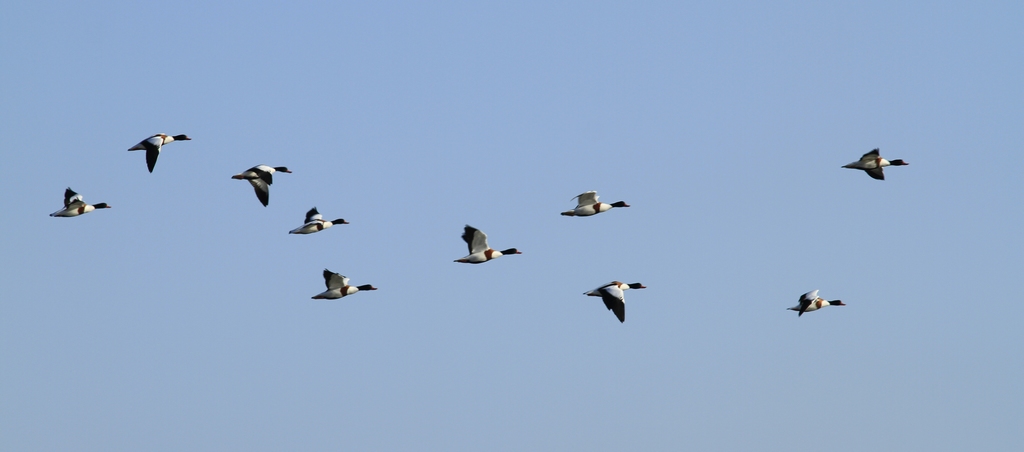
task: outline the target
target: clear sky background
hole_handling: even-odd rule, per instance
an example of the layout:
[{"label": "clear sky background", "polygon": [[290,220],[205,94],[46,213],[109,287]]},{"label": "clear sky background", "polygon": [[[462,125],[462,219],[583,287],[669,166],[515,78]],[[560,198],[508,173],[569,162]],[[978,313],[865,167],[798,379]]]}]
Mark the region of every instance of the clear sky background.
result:
[{"label": "clear sky background", "polygon": [[[1024,450],[1023,168],[1024,164],[1024,5],[1020,2],[444,2],[245,2],[8,2],[0,15],[0,133],[4,170],[0,190],[0,450],[776,450]],[[524,254],[474,266],[451,262],[467,253],[459,234],[466,223],[486,231],[494,248],[518,247]],[[648,289],[627,292],[627,321],[622,325],[587,291],[612,280],[644,283]],[[259,204],[249,184],[229,177],[256,164],[290,167],[295,173],[276,175],[267,209]],[[380,289],[335,301],[309,299],[323,290],[324,267]],[[587,218],[559,217],[587,189],[632,206]],[[886,182],[840,166],[874,148],[911,165],[886,169]],[[51,218],[69,185],[91,203],[108,202],[113,208],[74,218]],[[158,131],[194,139],[166,146],[152,175],[142,153],[126,149]],[[287,235],[312,207],[352,223],[309,236]],[[848,304],[800,316],[785,309],[813,288]]]}]

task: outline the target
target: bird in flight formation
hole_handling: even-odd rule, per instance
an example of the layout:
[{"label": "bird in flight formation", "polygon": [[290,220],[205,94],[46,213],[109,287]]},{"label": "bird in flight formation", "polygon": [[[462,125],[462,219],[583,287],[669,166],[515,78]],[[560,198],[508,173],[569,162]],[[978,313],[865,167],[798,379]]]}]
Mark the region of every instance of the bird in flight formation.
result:
[{"label": "bird in flight formation", "polygon": [[[489,247],[486,234],[466,224],[462,238],[468,246],[469,255],[454,261],[460,263],[480,264],[505,255],[523,254],[515,248],[498,251]],[[588,292],[584,295],[600,297],[608,310],[612,311],[622,324],[625,320],[625,308],[624,291],[630,289],[643,289],[647,287],[639,283],[626,284],[616,280]],[[272,167],[265,165],[258,165],[231,177],[232,179],[247,180],[253,187],[257,197],[264,206],[269,205],[269,189],[275,172],[292,173],[287,167]],[[363,291],[378,290],[371,285],[350,286],[348,277],[324,269],[323,274],[327,290],[311,298],[316,299],[337,299]],[[572,210],[561,212],[562,216],[592,216],[616,208],[631,207],[623,201],[612,203],[601,203],[596,191],[588,191],[571,198],[577,200],[577,206]],[[884,181],[883,168],[889,166],[904,166],[909,164],[901,159],[889,160],[882,158],[877,148],[865,154],[857,161],[843,166],[843,168],[864,170],[871,178]],[[192,139],[183,134],[172,136],[160,133],[143,140],[127,150],[145,150],[148,170],[152,173],[163,146],[174,141],[187,141]],[[99,209],[111,208],[106,203],[86,204],[81,195],[67,187],[64,198],[64,208],[49,215],[55,217],[74,217]],[[290,231],[289,234],[312,234],[339,224],[350,224],[342,218],[325,222],[315,206],[307,212],[303,225]],[[787,309],[797,311],[799,316],[829,306],[846,306],[841,300],[826,300],[817,296],[818,289],[801,295],[798,305]]]},{"label": "bird in flight formation", "polygon": [[273,176],[274,172],[292,173],[287,167],[271,167],[264,165],[258,165],[231,177],[233,179],[244,180],[248,180],[253,187],[257,197],[262,204],[266,207],[269,202],[269,187],[273,182]]},{"label": "bird in flight formation", "polygon": [[174,141],[186,141],[192,139],[183,134],[172,136],[163,133],[159,133],[148,138],[140,142],[127,151],[146,150],[146,159],[149,172],[152,173],[155,167],[156,162],[163,146]]},{"label": "bird in flight formation", "polygon": [[337,299],[354,294],[360,291],[370,291],[378,289],[370,285],[350,286],[348,277],[332,272],[325,268],[323,274],[325,281],[328,290],[312,297],[312,299]]},{"label": "bird in flight formation", "polygon": [[606,307],[614,313],[622,324],[625,320],[625,312],[624,291],[630,289],[643,289],[647,287],[639,283],[626,284],[618,281],[614,281],[585,293],[584,295],[601,297]]},{"label": "bird in flight formation", "polygon": [[326,221],[322,219],[322,215],[318,212],[316,206],[306,213],[305,221],[303,225],[290,231],[289,234],[310,234],[318,232],[337,224],[350,224],[343,219],[336,219],[332,221]]},{"label": "bird in flight formation", "polygon": [[572,198],[578,200],[576,209],[563,212],[560,215],[567,216],[591,216],[618,207],[630,207],[623,201],[619,201],[611,204],[599,202],[596,191],[589,191]]},{"label": "bird in flight formation", "polygon": [[73,217],[87,213],[97,209],[103,209],[112,207],[104,203],[100,203],[93,205],[86,204],[83,200],[83,197],[68,187],[65,192],[64,199],[64,208],[51,214],[50,217]]},{"label": "bird in flight formation", "polygon": [[479,230],[466,224],[462,238],[467,243],[470,254],[453,262],[478,264],[495,259],[504,255],[523,254],[515,248],[512,248],[501,251],[494,250],[488,246],[486,234]]}]

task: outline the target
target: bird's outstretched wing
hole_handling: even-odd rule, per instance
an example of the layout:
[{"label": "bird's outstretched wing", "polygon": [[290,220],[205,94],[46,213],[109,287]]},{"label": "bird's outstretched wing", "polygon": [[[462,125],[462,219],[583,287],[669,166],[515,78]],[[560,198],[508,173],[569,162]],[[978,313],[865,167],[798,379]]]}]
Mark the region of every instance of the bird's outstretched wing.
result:
[{"label": "bird's outstretched wing", "polygon": [[146,151],[146,156],[147,166],[150,173],[152,173],[160,153],[160,146],[154,149],[147,146]]},{"label": "bird's outstretched wing", "polygon": [[876,148],[869,152],[864,154],[861,158],[860,161],[862,162],[866,162],[873,161],[879,157],[879,153],[880,149]]},{"label": "bird's outstretched wing", "polygon": [[606,307],[614,313],[621,323],[624,323],[625,317],[624,293],[618,286],[610,285],[600,289],[601,297]]},{"label": "bird's outstretched wing", "polygon": [[65,208],[76,202],[84,202],[83,197],[79,194],[75,192],[68,187],[65,192],[65,196],[64,203]]},{"label": "bird's outstretched wing", "polygon": [[489,248],[486,234],[479,230],[468,225],[466,225],[464,229],[464,233],[462,236],[463,240],[468,244],[469,254],[473,254],[485,251]]},{"label": "bird's outstretched wing", "polygon": [[269,186],[264,180],[257,178],[249,179],[249,181],[254,188],[256,195],[261,203],[265,206],[267,206],[269,202]]},{"label": "bird's outstretched wing", "polygon": [[309,223],[315,221],[322,220],[322,215],[319,214],[316,207],[310,209],[306,214],[304,223]]},{"label": "bird's outstretched wing", "polygon": [[800,308],[798,312],[798,317],[802,315],[811,304],[819,297],[817,297],[818,289],[804,294],[799,298]]},{"label": "bird's outstretched wing", "polygon": [[599,197],[595,191],[588,191],[577,196],[573,199],[578,199],[577,203],[577,207],[586,206],[592,205],[598,202]]},{"label": "bird's outstretched wing", "polygon": [[328,290],[339,289],[347,285],[348,285],[349,278],[346,277],[337,273],[332,272],[327,269],[324,269],[323,275],[325,279],[325,283]]}]

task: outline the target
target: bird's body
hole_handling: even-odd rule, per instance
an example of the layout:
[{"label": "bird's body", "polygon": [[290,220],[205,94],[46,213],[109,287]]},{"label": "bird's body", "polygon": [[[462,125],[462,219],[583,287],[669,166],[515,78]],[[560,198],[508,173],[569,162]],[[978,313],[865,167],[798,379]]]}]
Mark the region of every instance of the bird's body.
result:
[{"label": "bird's body", "polygon": [[264,165],[257,165],[241,173],[232,176],[232,179],[245,180],[250,182],[260,202],[266,207],[269,202],[269,187],[273,182],[273,174],[277,172],[292,173],[287,167],[271,167]]},{"label": "bird's body", "polygon": [[309,234],[321,231],[337,224],[350,224],[343,219],[338,219],[331,221],[326,221],[322,219],[322,215],[320,215],[315,207],[308,211],[303,225],[290,231],[289,234]]},{"label": "bird's body", "polygon": [[100,203],[93,205],[87,204],[83,201],[83,197],[69,188],[66,188],[64,200],[64,208],[49,215],[52,217],[73,217],[88,213],[98,209],[111,208],[105,203]]},{"label": "bird's body", "polygon": [[614,281],[586,293],[584,295],[601,297],[606,307],[613,312],[620,321],[620,323],[624,323],[625,317],[624,291],[630,289],[642,289],[647,288],[640,283],[626,284],[618,281]]},{"label": "bird's body", "polygon": [[804,294],[800,297],[798,305],[786,309],[791,310],[798,311],[798,317],[804,313],[814,311],[829,306],[846,306],[841,300],[835,300],[829,301],[817,296],[818,290],[815,290]]},{"label": "bird's body", "polygon": [[862,156],[859,160],[843,166],[843,168],[863,170],[871,177],[877,180],[884,180],[884,175],[883,168],[889,166],[903,166],[909,164],[900,159],[890,161],[880,157],[879,152],[880,150],[876,148]]},{"label": "bird's body", "polygon": [[148,170],[151,174],[155,167],[155,165],[163,146],[174,141],[186,141],[192,139],[184,134],[172,136],[163,133],[159,133],[148,138],[140,142],[127,151],[145,150]]},{"label": "bird's body", "polygon": [[595,191],[589,191],[572,198],[578,200],[576,209],[563,212],[560,215],[567,216],[591,216],[599,213],[604,212],[616,207],[630,207],[623,201],[612,203],[602,203],[598,201],[599,197]]},{"label": "bird's body", "polygon": [[349,278],[334,272],[324,269],[323,275],[325,279],[325,283],[328,290],[312,297],[312,299],[338,299],[362,291],[378,290],[371,285],[349,286]]},{"label": "bird's body", "polygon": [[468,245],[470,254],[463,258],[455,260],[455,262],[477,264],[489,261],[505,255],[514,254],[523,254],[514,248],[498,251],[490,248],[487,242],[487,236],[481,231],[466,224],[464,230],[463,239]]}]

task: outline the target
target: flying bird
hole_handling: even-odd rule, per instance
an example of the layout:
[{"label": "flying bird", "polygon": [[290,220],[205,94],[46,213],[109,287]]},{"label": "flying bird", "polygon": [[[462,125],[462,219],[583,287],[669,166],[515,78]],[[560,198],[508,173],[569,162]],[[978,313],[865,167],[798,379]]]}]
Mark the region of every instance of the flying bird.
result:
[{"label": "flying bird", "polygon": [[304,225],[290,231],[289,234],[309,234],[321,231],[336,224],[350,224],[343,219],[336,219],[332,221],[326,221],[322,219],[322,215],[318,212],[316,206],[306,213]]},{"label": "flying bird", "polygon": [[846,306],[841,300],[835,300],[829,301],[817,296],[818,290],[815,290],[804,294],[800,297],[798,305],[787,309],[790,310],[798,311],[798,317],[803,315],[803,313],[817,310],[827,306]]},{"label": "flying bird", "polygon": [[68,187],[65,192],[64,199],[64,208],[49,215],[52,217],[73,217],[87,213],[97,209],[103,209],[112,207],[104,203],[100,203],[93,205],[86,204],[83,200],[83,197]]},{"label": "flying bird", "polygon": [[323,274],[325,281],[328,290],[312,297],[312,299],[335,299],[342,298],[360,291],[378,290],[371,285],[350,286],[348,277],[332,272],[325,268]]},{"label": "flying bird", "polygon": [[878,180],[884,180],[883,168],[887,166],[903,166],[909,164],[900,159],[890,161],[880,157],[879,152],[877,148],[865,154],[857,161],[843,166],[843,168],[858,169],[865,171],[871,177]]},{"label": "flying bird", "polygon": [[458,259],[453,262],[477,264],[485,262],[505,255],[516,254],[523,254],[515,248],[512,248],[501,251],[494,250],[489,247],[486,234],[479,230],[466,224],[462,237],[468,246],[470,254],[463,258]]},{"label": "flying bird", "polygon": [[273,182],[273,174],[277,172],[292,173],[285,167],[271,167],[264,165],[257,165],[241,173],[232,176],[232,179],[247,180],[251,183],[260,202],[266,207],[269,202],[269,187]]},{"label": "flying bird", "polygon": [[633,289],[643,289],[647,287],[639,283],[626,284],[618,281],[614,281],[583,294],[590,296],[596,296],[601,298],[608,310],[612,310],[621,323],[625,322],[625,315],[624,290]]},{"label": "flying bird", "polygon": [[140,142],[134,146],[128,149],[128,151],[145,150],[147,165],[150,173],[152,173],[162,148],[162,146],[175,141],[186,141],[192,139],[183,134],[172,136],[163,133],[159,133],[148,138]]},{"label": "flying bird", "polygon": [[611,209],[617,207],[631,207],[623,201],[616,202],[611,204],[598,202],[599,197],[595,191],[588,191],[577,196],[571,199],[578,199],[577,206],[575,209],[560,213],[564,216],[591,216]]}]

